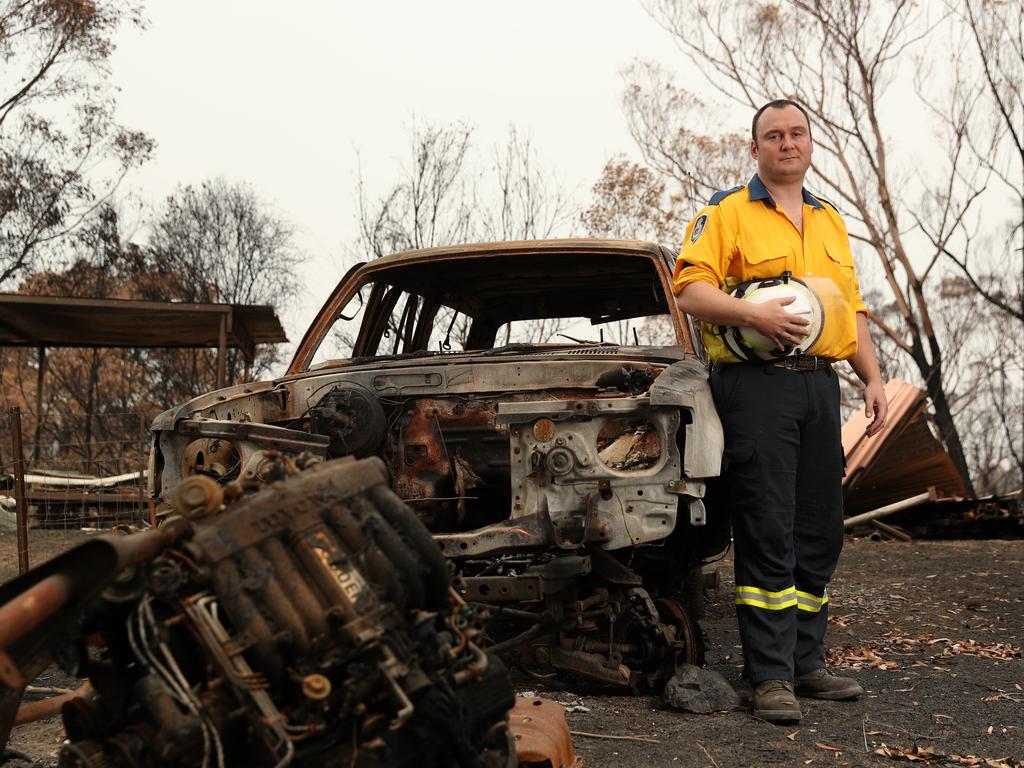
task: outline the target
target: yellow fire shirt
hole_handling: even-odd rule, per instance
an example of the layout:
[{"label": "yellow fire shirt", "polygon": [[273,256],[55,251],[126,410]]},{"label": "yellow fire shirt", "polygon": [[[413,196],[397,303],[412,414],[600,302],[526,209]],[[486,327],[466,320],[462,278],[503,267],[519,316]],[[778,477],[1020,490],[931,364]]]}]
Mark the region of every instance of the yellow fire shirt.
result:
[{"label": "yellow fire shirt", "polygon": [[[820,339],[805,353],[839,360],[851,357],[857,350],[856,312],[868,312],[860,295],[845,223],[833,206],[803,190],[803,235],[782,208],[777,207],[763,183],[755,173],[748,185],[717,193],[689,224],[681,252],[675,266],[674,291],[676,295],[690,282],[703,281],[727,291],[748,280],[777,277],[786,271],[803,280],[817,293],[824,306],[824,322]],[[727,349],[715,326],[703,323],[703,341],[711,359],[716,362],[736,362],[737,358]]]}]

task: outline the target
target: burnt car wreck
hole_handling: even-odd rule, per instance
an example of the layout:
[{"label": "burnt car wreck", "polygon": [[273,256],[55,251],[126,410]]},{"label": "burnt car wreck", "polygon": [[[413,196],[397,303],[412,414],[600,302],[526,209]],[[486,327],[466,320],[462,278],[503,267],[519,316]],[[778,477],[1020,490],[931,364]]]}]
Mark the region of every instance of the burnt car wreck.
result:
[{"label": "burnt car wreck", "polygon": [[722,551],[728,542],[727,525],[704,504],[706,481],[719,473],[723,439],[691,324],[671,299],[672,252],[640,242],[565,240],[448,247],[398,254],[357,266],[344,277],[303,339],[285,377],[213,392],[164,413],[155,421],[150,470],[153,497],[166,500],[189,477],[204,476],[221,483],[263,480],[268,470],[266,449],[293,455],[379,457],[387,467],[391,490],[413,509],[457,571],[462,600],[491,610],[485,636],[492,650],[531,674],[560,675],[623,690],[660,685],[679,662],[700,662],[701,641],[684,593],[703,560]]}]

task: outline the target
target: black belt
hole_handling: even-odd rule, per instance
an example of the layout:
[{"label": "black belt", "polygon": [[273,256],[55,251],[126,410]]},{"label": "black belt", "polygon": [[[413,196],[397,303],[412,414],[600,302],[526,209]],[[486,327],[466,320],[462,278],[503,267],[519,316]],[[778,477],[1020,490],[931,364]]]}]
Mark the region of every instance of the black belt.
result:
[{"label": "black belt", "polygon": [[815,356],[805,356],[801,355],[782,358],[765,363],[774,367],[795,371],[813,371],[822,370],[830,367],[834,361],[830,358]]},{"label": "black belt", "polygon": [[775,367],[795,371],[805,372],[823,370],[829,368],[835,361],[831,358],[816,356],[791,356],[768,361],[754,361],[731,363],[715,363],[714,368],[718,371],[728,365],[745,365],[755,367]]}]

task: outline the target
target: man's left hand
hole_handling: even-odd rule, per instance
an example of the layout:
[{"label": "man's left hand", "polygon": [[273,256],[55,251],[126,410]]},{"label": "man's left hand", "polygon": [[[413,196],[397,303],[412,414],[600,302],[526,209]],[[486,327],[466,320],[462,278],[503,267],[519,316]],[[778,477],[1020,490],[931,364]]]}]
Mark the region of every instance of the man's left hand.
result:
[{"label": "man's left hand", "polygon": [[888,407],[881,381],[875,381],[865,386],[863,394],[865,405],[865,415],[869,420],[864,434],[870,437],[878,433],[885,426]]}]

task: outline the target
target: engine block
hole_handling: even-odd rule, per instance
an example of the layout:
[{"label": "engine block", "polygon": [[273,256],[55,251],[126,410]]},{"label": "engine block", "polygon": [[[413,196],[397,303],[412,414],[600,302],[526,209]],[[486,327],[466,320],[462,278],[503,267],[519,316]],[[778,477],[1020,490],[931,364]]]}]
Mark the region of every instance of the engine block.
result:
[{"label": "engine block", "polygon": [[60,752],[60,766],[235,766],[515,765],[505,719],[515,700],[503,666],[474,643],[483,619],[451,589],[448,567],[427,531],[388,487],[386,467],[378,459],[320,461],[269,453],[259,480],[244,477],[224,487],[204,476],[191,477],[176,489],[172,506],[187,522],[180,537],[152,558],[121,571],[83,613],[73,637],[63,637],[52,654],[77,674],[89,677],[98,695],[91,701],[77,699],[63,712],[69,740]]}]

